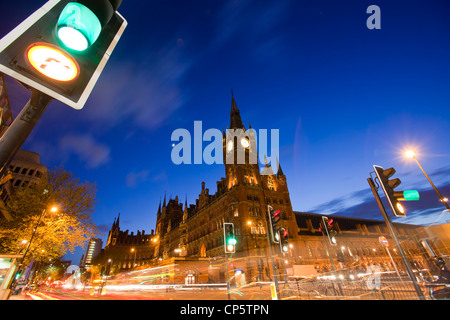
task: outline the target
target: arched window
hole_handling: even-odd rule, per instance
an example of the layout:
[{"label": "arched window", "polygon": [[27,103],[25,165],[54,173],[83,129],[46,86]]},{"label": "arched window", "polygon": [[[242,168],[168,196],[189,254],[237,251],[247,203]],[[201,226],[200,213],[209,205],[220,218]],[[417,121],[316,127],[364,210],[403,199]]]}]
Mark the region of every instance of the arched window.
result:
[{"label": "arched window", "polygon": [[206,247],[204,243],[203,243],[201,248],[200,251],[200,257],[206,257]]}]

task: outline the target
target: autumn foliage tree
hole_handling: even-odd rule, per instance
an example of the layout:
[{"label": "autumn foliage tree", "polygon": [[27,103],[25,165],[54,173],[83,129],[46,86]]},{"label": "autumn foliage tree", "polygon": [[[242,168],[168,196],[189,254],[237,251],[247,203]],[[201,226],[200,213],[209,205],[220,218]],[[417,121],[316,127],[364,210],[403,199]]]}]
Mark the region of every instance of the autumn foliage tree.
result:
[{"label": "autumn foliage tree", "polygon": [[[73,253],[76,247],[85,245],[90,238],[96,236],[98,231],[92,220],[92,214],[95,210],[96,200],[96,185],[87,181],[82,182],[71,173],[59,167],[48,171],[47,177],[43,177],[38,183],[34,183],[27,187],[16,190],[8,204],[8,208],[13,218],[11,221],[1,221],[0,226],[0,253],[24,253],[35,228],[36,232],[27,252],[25,263],[29,262],[32,258],[36,260],[45,261],[58,258],[69,252]],[[49,210],[53,206],[57,207],[56,213]],[[28,243],[21,243],[26,239]]]}]

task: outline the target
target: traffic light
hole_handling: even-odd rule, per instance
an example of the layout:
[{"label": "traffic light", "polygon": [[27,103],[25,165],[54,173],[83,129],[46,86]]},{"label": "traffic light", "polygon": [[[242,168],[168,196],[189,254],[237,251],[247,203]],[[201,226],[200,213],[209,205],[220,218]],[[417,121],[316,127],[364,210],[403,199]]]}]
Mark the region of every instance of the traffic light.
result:
[{"label": "traffic light", "polygon": [[232,223],[224,223],[224,241],[225,253],[234,253],[237,242],[234,232],[234,224]]},{"label": "traffic light", "polygon": [[330,243],[332,246],[336,246],[337,244],[336,238],[337,232],[335,225],[333,223],[333,219],[329,219],[328,217],[322,216],[322,221],[321,221],[319,230],[326,234],[328,238]]},{"label": "traffic light", "polygon": [[14,279],[17,280],[21,277],[22,272],[20,269],[16,274]]},{"label": "traffic light", "polygon": [[393,190],[401,184],[401,180],[398,178],[396,178],[389,180],[395,173],[397,171],[393,168],[385,169],[379,166],[374,165],[375,172],[379,182],[382,188],[391,209],[394,215],[398,217],[406,217],[406,211],[400,201],[412,201],[419,200],[420,196],[417,190],[395,191]]},{"label": "traffic light", "polygon": [[280,236],[279,232],[281,228],[278,224],[281,219],[281,213],[279,209],[274,209],[270,206],[268,206],[270,228],[272,240],[275,244],[280,242]]},{"label": "traffic light", "polygon": [[4,37],[0,41],[0,72],[7,74],[27,86],[37,90],[76,109],[82,109],[108,59],[115,47],[127,24],[126,20],[116,11],[122,0],[50,0]]},{"label": "traffic light", "polygon": [[279,232],[280,238],[280,244],[281,252],[284,253],[288,252],[288,233],[286,229],[285,228],[281,228]]}]

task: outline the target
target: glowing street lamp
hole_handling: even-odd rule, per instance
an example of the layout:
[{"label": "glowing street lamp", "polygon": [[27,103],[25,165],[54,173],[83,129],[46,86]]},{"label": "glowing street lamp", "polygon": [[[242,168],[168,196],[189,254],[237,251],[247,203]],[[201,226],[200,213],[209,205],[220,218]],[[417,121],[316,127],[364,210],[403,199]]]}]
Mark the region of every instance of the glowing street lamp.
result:
[{"label": "glowing street lamp", "polygon": [[444,204],[448,211],[450,211],[450,207],[448,203],[448,198],[442,196],[441,194],[431,180],[424,170],[423,168],[418,161],[415,155],[415,152],[411,150],[407,150],[405,153],[406,157],[409,158],[413,158],[416,162],[424,174],[435,191],[439,197],[439,200]]}]

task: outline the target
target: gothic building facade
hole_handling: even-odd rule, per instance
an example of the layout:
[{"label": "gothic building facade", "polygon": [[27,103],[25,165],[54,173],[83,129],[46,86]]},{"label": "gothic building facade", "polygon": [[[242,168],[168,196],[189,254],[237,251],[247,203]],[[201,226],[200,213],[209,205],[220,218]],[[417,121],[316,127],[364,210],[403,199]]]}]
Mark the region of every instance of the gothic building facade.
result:
[{"label": "gothic building facade", "polygon": [[[308,264],[316,266],[317,270],[330,269],[330,259],[339,259],[340,267],[357,263],[365,265],[374,263],[382,265],[389,270],[393,270],[392,262],[379,240],[382,236],[393,242],[383,221],[333,216],[338,233],[338,246],[329,249],[319,228],[322,215],[303,212],[293,212],[286,178],[277,159],[275,171],[267,162],[261,168],[258,162],[250,161],[257,150],[252,131],[244,127],[236,101],[232,95],[229,129],[243,131],[245,136],[232,136],[232,130],[223,131],[222,142],[225,176],[216,182],[216,190],[213,194],[202,181],[200,192],[194,204],[188,204],[187,199],[182,202],[178,197],[160,202],[156,215],[156,228],[149,235],[139,231],[137,235],[119,230],[119,217],[114,222],[108,237],[103,257],[113,259],[120,269],[128,270],[136,266],[167,267],[163,274],[171,275],[157,280],[173,283],[207,283],[222,282],[226,280],[227,264],[231,271],[235,282],[244,282],[272,279],[274,269],[278,270],[280,277],[288,276],[294,264]],[[419,266],[425,264],[426,254],[421,244],[420,227],[396,223],[395,226],[410,258]],[[269,246],[268,205],[282,212],[280,224],[288,231],[289,251],[282,254],[278,245]],[[237,244],[234,254],[226,254],[224,248],[224,223],[233,223]],[[238,161],[238,152],[243,149],[245,156],[244,161]],[[392,246],[393,255],[401,265],[398,254]]]},{"label": "gothic building facade", "polygon": [[[251,131],[244,127],[236,101],[232,95],[229,130],[224,130],[222,144],[224,161],[225,177],[216,182],[216,192],[212,194],[202,181],[200,193],[194,204],[188,206],[187,200],[182,205],[177,197],[166,202],[158,209],[155,233],[155,257],[164,261],[168,259],[175,258],[193,261],[208,261],[209,282],[212,277],[218,280],[223,277],[224,267],[223,260],[227,258],[224,252],[224,223],[233,223],[237,242],[236,251],[233,255],[233,267],[246,273],[247,278],[260,278],[269,273],[267,256],[269,257],[267,235],[267,205],[274,205],[283,212],[280,224],[287,229],[290,241],[294,241],[298,238],[296,219],[290,202],[290,198],[285,176],[280,167],[276,173],[262,174],[273,169],[267,164],[261,169],[257,161],[250,161],[257,158],[253,153],[257,151],[253,144],[256,143]],[[238,153],[244,151],[245,156],[244,161],[238,161]],[[240,129],[245,135],[231,135]],[[218,270],[214,276],[211,270]],[[219,267],[214,267],[214,262]]]}]

